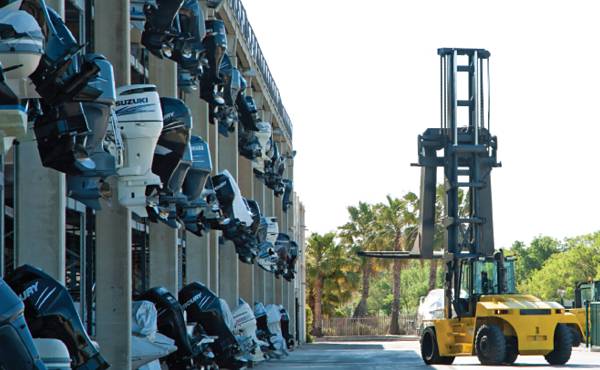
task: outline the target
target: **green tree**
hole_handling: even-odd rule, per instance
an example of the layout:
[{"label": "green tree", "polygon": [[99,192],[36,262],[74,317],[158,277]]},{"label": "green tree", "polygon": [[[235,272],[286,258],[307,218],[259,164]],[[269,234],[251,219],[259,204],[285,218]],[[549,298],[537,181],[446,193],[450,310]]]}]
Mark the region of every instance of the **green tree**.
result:
[{"label": "green tree", "polygon": [[322,336],[322,320],[324,315],[329,316],[333,315],[336,309],[352,298],[352,294],[358,287],[358,277],[354,270],[356,262],[349,250],[343,245],[336,242],[336,234],[331,232],[323,235],[313,233],[308,240],[306,256],[307,270],[307,279],[309,290],[309,302],[314,316],[312,333],[316,336]]},{"label": "green tree", "polygon": [[514,242],[511,248],[512,253],[518,256],[516,264],[516,279],[519,284],[524,284],[530,276],[538,270],[542,268],[543,264],[553,255],[564,250],[564,246],[557,240],[547,236],[538,236],[532,240],[529,246],[526,246],[523,242],[519,241]]},{"label": "green tree", "polygon": [[[351,250],[354,256],[359,250],[373,250],[377,249],[377,245],[375,241],[377,237],[374,227],[375,216],[373,206],[360,201],[357,207],[351,206],[347,208],[351,220],[339,228],[339,236],[343,244]],[[361,297],[354,311],[353,317],[365,317],[368,313],[367,301],[369,296],[371,275],[377,270],[377,262],[370,258],[359,258],[358,261],[362,280],[361,291]]]},{"label": "green tree", "polygon": [[[375,207],[376,211],[376,221],[375,228],[379,245],[386,249],[397,251],[409,250],[415,239],[418,232],[418,198],[415,193],[409,192],[400,199],[387,196],[385,204],[380,204]],[[389,332],[391,334],[401,334],[398,321],[400,309],[401,284],[402,268],[404,261],[397,259],[393,259],[393,283],[391,317]]]}]

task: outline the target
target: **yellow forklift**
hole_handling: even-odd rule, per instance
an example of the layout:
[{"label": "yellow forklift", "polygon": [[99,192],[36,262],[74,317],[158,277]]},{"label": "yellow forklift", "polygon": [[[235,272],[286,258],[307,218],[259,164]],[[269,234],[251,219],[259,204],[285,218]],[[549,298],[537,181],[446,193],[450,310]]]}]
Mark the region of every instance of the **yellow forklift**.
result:
[{"label": "yellow forklift", "polygon": [[[570,358],[573,345],[583,338],[583,332],[576,316],[557,302],[545,302],[534,296],[516,293],[514,259],[495,249],[493,232],[491,170],[501,165],[497,161],[497,138],[490,133],[489,99],[489,52],[484,49],[440,48],[437,53],[440,57],[441,87],[441,124],[439,128],[430,128],[418,137],[419,162],[415,165],[421,167],[420,216],[419,236],[411,252],[360,252],[361,256],[381,258],[424,259],[440,258],[445,262],[445,317],[428,322],[421,335],[421,354],[425,364],[451,364],[457,356],[477,356],[483,365],[513,364],[519,355],[543,355],[551,365],[565,364]],[[445,230],[444,251],[434,253],[436,187],[438,166],[444,169],[445,207],[444,224]],[[460,189],[467,195],[467,209],[459,209],[459,193]]]}]

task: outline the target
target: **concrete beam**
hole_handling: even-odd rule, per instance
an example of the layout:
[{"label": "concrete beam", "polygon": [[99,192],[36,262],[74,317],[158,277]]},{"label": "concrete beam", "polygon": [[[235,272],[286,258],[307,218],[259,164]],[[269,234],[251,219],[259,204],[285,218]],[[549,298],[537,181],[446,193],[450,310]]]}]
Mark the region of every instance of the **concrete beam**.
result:
[{"label": "concrete beam", "polygon": [[[114,194],[111,202],[102,201],[102,210],[96,214],[96,270],[102,273],[97,274],[96,289],[96,339],[104,356],[114,369],[131,370],[131,320],[132,286],[131,213],[116,201],[118,194]],[[101,6],[95,6],[94,34],[98,36],[95,41],[95,51],[105,55],[113,64],[117,86],[130,84],[130,29],[129,0],[103,0]],[[109,29],[111,37],[102,37]],[[113,188],[116,193],[116,183],[112,181]]]},{"label": "concrete beam", "polygon": [[[265,302],[265,281],[267,277],[267,272],[262,269],[257,265],[255,263],[254,270],[254,302]],[[254,193],[254,197],[255,201],[259,204],[263,216],[268,216],[265,212],[265,202],[264,200],[265,186],[259,179],[255,178],[253,179]]]},{"label": "concrete beam", "polygon": [[[265,305],[275,303],[275,282],[276,280],[274,274],[268,272],[265,276],[265,294],[264,301]],[[274,194],[272,190],[263,185],[264,189],[264,202],[265,206],[264,215],[271,217],[275,217],[274,206]]]},{"label": "concrete beam", "polygon": [[[210,265],[209,264],[210,276],[209,287],[219,296],[219,238],[221,233],[215,230],[211,230],[210,233],[209,243]],[[211,157],[213,162],[213,170],[212,175],[216,175],[219,171],[219,136],[218,129],[215,124],[209,123],[209,133],[208,140],[211,153]]]},{"label": "concrete beam", "polygon": [[149,60],[149,66],[148,71],[149,77],[149,81],[157,86],[157,89],[160,96],[173,97],[178,97],[177,88],[177,64],[171,60],[159,58],[150,53]]}]

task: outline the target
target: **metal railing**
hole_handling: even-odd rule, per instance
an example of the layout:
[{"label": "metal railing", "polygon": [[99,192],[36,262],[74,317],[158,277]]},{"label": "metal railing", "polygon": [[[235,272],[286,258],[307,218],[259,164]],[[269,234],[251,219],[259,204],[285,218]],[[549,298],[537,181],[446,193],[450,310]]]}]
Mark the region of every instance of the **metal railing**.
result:
[{"label": "metal railing", "polygon": [[[389,334],[390,320],[390,316],[374,316],[376,317],[354,318],[331,318],[323,319],[322,324],[323,336],[381,336]],[[400,334],[405,335],[417,335],[416,314],[401,314],[399,318]]]},{"label": "metal railing", "polygon": [[263,54],[256,36],[248,19],[246,11],[241,0],[229,0],[228,3],[237,22],[250,53],[250,56],[257,66],[258,72],[261,76],[267,87],[267,91],[275,105],[277,111],[283,122],[283,129],[290,140],[292,139],[293,126],[290,118],[283,104],[279,90],[268,66],[266,59]]}]

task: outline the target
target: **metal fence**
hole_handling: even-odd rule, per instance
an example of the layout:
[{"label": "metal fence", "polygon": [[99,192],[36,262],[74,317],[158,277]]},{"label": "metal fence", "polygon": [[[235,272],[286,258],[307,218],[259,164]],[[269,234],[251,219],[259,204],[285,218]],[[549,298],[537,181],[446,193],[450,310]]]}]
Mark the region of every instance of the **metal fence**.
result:
[{"label": "metal fence", "polygon": [[[331,318],[323,319],[322,326],[323,336],[377,336],[388,335],[391,320],[389,316],[375,316],[377,317],[353,318]],[[400,334],[407,335],[417,335],[416,314],[401,314],[399,318]]]},{"label": "metal fence", "polygon": [[285,135],[291,140],[293,132],[293,127],[289,116],[283,104],[279,90],[271,73],[266,60],[259,45],[258,40],[247,17],[246,11],[240,0],[229,0],[228,3],[240,28],[251,55],[257,66],[260,74],[267,85],[268,92],[276,106],[277,111],[283,121]]}]

